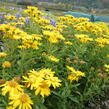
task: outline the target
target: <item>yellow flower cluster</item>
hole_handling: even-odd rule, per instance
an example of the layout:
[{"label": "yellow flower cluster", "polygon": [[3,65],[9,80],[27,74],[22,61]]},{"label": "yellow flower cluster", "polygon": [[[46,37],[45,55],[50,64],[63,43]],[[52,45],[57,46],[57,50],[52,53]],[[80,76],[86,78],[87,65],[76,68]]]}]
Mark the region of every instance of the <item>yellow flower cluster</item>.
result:
[{"label": "yellow flower cluster", "polygon": [[103,37],[99,38],[96,38],[95,41],[97,42],[98,46],[103,47],[106,45],[109,45],[109,39],[105,38],[101,38]]},{"label": "yellow flower cluster", "polygon": [[30,18],[34,19],[35,23],[39,24],[39,26],[43,29],[42,32],[43,30],[43,35],[46,36],[47,36],[48,41],[50,41],[52,43],[57,43],[61,40],[65,40],[65,39],[60,32],[64,31],[63,30],[62,28],[66,28],[66,25],[62,25],[62,23],[56,23],[56,24],[55,28],[53,25],[50,25],[50,20],[43,17],[44,13],[42,13],[42,12],[37,9],[39,8],[29,6],[27,10],[24,11],[30,15]]},{"label": "yellow flower cluster", "polygon": [[85,73],[78,70],[75,70],[73,67],[67,66],[67,69],[71,71],[72,73],[68,75],[68,79],[72,82],[73,81],[78,81],[79,79],[79,77],[84,77],[85,75]]},{"label": "yellow flower cluster", "polygon": [[62,16],[58,18],[59,20],[60,21],[66,24],[73,25],[74,25],[81,22],[88,21],[89,19],[88,18],[84,18],[80,17],[82,18],[77,18],[71,15],[64,15],[66,16]]},{"label": "yellow flower cluster", "polygon": [[9,20],[16,20],[16,17],[13,15],[4,15],[5,18]]},{"label": "yellow flower cluster", "polygon": [[[67,64],[71,64],[73,63],[77,65],[81,65],[80,67],[84,64],[86,63],[83,59],[79,58],[78,52],[81,48],[79,50],[77,45],[81,44],[81,43],[85,45],[86,48],[88,44],[97,45],[97,46],[102,47],[109,45],[109,29],[107,25],[103,23],[97,23],[89,22],[89,19],[85,18],[75,18],[74,16],[68,15],[62,16],[55,19],[55,23],[53,25],[51,21],[51,20],[52,19],[47,16],[44,15],[44,12],[40,11],[37,7],[28,6],[26,10],[25,11],[29,16],[30,20],[30,24],[32,21],[32,26],[30,26],[31,31],[24,32],[30,28],[26,27],[25,27],[24,31],[19,28],[18,29],[19,24],[24,24],[27,18],[23,17],[19,17],[19,22],[13,22],[6,24],[1,24],[0,27],[0,32],[2,36],[3,34],[3,39],[10,40],[8,41],[13,40],[16,42],[18,41],[17,50],[15,52],[18,50],[18,53],[22,49],[30,49],[28,50],[23,50],[27,52],[28,52],[32,49],[36,49],[31,51],[33,52],[28,53],[30,57],[28,59],[32,56],[31,61],[28,61],[28,63],[34,62],[36,61],[38,56],[43,52],[42,56],[43,56],[48,59],[43,60],[41,61],[46,63],[47,60],[57,63],[61,60],[56,57],[61,57],[61,59],[65,59],[67,61],[62,63]],[[29,94],[25,93],[24,89],[29,88],[27,89],[33,90],[29,92],[34,92],[36,96],[37,95],[40,95],[41,97],[48,96],[51,94],[51,90],[52,88],[56,89],[56,88],[61,86],[61,80],[57,77],[55,72],[48,68],[42,68],[44,69],[36,70],[31,70],[25,75],[27,76],[22,76],[24,85],[22,85],[15,79],[8,81],[1,81],[1,85],[0,85],[2,93],[3,97],[4,96],[8,95],[9,99],[9,105],[6,109],[32,109],[33,102],[29,95]],[[81,77],[85,77],[85,73],[75,69],[75,68],[68,66],[67,65],[67,69],[71,72],[68,75],[68,80],[69,78],[70,82],[74,81],[78,81]],[[6,45],[6,49],[5,48],[4,52],[0,52],[0,56],[1,60],[3,58],[2,64],[1,64],[4,71],[8,71],[10,67],[14,68],[14,65],[11,65],[10,61],[8,61],[4,60],[7,55],[8,51],[8,49],[7,51],[8,45]],[[20,57],[19,55],[17,60],[16,58],[12,63],[14,62],[18,64],[20,63],[22,65],[23,61],[26,61],[25,56],[19,61]],[[11,15],[6,15],[5,18],[9,20],[15,20],[16,18],[15,16]],[[56,54],[53,54],[55,50],[58,51],[59,49],[59,53],[63,53],[62,55],[56,56]],[[106,70],[109,74],[109,65],[105,65],[105,72]],[[22,72],[25,70],[29,69],[27,64],[26,68],[21,68]],[[99,76],[103,77],[103,73],[100,73]],[[75,55],[74,60],[72,60],[73,55]],[[39,51],[37,52],[34,50],[38,49],[39,49]],[[53,52],[49,52],[53,48]],[[97,51],[94,48],[93,52]],[[36,66],[33,63],[32,67]],[[4,44],[4,48],[5,46],[5,42],[3,42]],[[62,46],[60,42],[63,42]],[[40,51],[39,47],[42,48]],[[86,64],[88,65],[89,60]],[[13,58],[11,59],[11,55],[10,58],[11,61]],[[56,45],[56,48],[53,46]],[[85,50],[84,53],[86,55]],[[30,95],[34,95],[33,93]],[[74,43],[77,42],[78,40],[78,43]],[[48,54],[44,53],[47,52]],[[33,30],[36,29],[36,31]],[[63,46],[64,43],[65,46]],[[6,53],[5,52],[7,49]],[[82,49],[80,52],[81,53]],[[21,55],[22,56],[23,52]]]},{"label": "yellow flower cluster", "polygon": [[28,94],[25,93],[23,89],[24,86],[21,85],[13,79],[14,80],[8,81],[7,80],[4,84],[3,83],[0,87],[2,87],[2,94],[4,97],[7,93],[9,96],[9,101],[10,99],[9,106],[8,105],[7,109],[11,109],[9,108],[14,109],[18,108],[21,109],[32,109],[31,105],[34,103],[32,101]]},{"label": "yellow flower cluster", "polygon": [[102,28],[99,28],[99,25],[95,23],[95,24],[91,22],[89,22],[85,21],[87,22],[82,22],[77,24],[74,26],[77,31],[86,32],[90,32],[94,34],[95,35],[101,34],[102,32]]},{"label": "yellow flower cluster", "polygon": [[51,92],[50,93],[50,88],[51,86],[55,88],[61,86],[61,80],[57,79],[59,78],[54,76],[55,72],[51,71],[51,69],[42,69],[38,71],[36,71],[33,69],[34,70],[30,70],[27,76],[23,76],[24,80],[24,83],[25,81],[27,88],[28,86],[31,90],[35,90],[35,94],[38,95],[38,94],[42,96],[42,97],[47,96],[49,96]]},{"label": "yellow flower cluster", "polygon": [[57,43],[61,40],[65,40],[65,38],[61,35],[59,31],[50,31],[44,30],[43,32],[43,36],[44,34],[47,38],[49,42],[50,41],[52,43]]},{"label": "yellow flower cluster", "polygon": [[75,34],[75,37],[81,41],[79,42],[86,43],[90,41],[94,41],[93,40],[92,38],[89,38],[89,36],[85,34]]},{"label": "yellow flower cluster", "polygon": [[4,37],[6,37],[16,40],[21,40],[21,45],[18,46],[18,48],[29,48],[38,49],[41,44],[41,43],[37,41],[42,39],[40,38],[43,36],[35,34],[34,36],[34,34],[30,35],[23,31],[18,28],[15,27],[8,24],[3,24],[1,25],[0,26],[0,31],[4,32]]},{"label": "yellow flower cluster", "polygon": [[76,30],[83,32],[88,32],[96,36],[94,36],[94,41],[96,42],[98,46],[103,47],[104,47],[104,46],[109,44],[109,31],[108,26],[104,23],[99,23],[85,22],[80,22],[82,23],[78,23],[78,24],[74,26]]},{"label": "yellow flower cluster", "polygon": [[21,39],[22,37],[22,40],[25,36],[26,38],[27,33],[24,32],[18,28],[15,27],[10,25],[11,24],[3,24],[1,25],[0,26],[0,31],[3,32],[4,32],[4,36],[9,38],[16,39]]},{"label": "yellow flower cluster", "polygon": [[42,69],[38,71],[32,70],[30,70],[28,74],[26,75],[28,76],[23,76],[24,80],[23,82],[27,84],[24,86],[18,83],[19,78],[14,78],[13,80],[7,81],[1,84],[0,87],[2,87],[1,92],[2,90],[2,95],[5,96],[8,94],[9,96],[9,107],[8,105],[7,109],[18,109],[16,108],[23,109],[32,109],[32,106],[30,106],[34,103],[33,102],[27,93],[24,92],[24,91],[25,86],[27,86],[25,87],[32,89],[30,90],[35,90],[35,94],[37,95],[41,95],[42,97],[47,96],[49,96],[51,92],[50,87],[56,88],[60,86],[61,86],[61,80],[57,79],[59,78],[55,76],[55,72],[51,71],[51,69]]},{"label": "yellow flower cluster", "polygon": [[[109,29],[107,25],[105,23],[101,22],[93,23],[94,22],[89,22],[89,19],[85,18],[75,18],[74,16],[70,15],[64,15],[66,16],[62,16],[58,18],[60,23],[61,21],[63,24],[72,26],[76,31],[78,31],[86,33],[86,34],[75,34],[76,38],[78,39],[83,43],[89,42],[90,41],[94,41],[96,42],[98,46],[103,47],[104,47],[104,46],[109,44]],[[92,38],[89,38],[89,36],[87,34],[90,34]]]},{"label": "yellow flower cluster", "polygon": [[41,25],[49,24],[50,22],[50,20],[43,18],[42,19],[42,15],[44,15],[44,13],[37,9],[39,8],[36,7],[28,6],[26,10],[24,11],[29,15],[30,15],[31,18],[35,20],[35,22]]},{"label": "yellow flower cluster", "polygon": [[63,30],[63,28],[67,28],[67,26],[62,23],[56,23],[55,26],[51,25],[52,24],[46,25],[40,27],[45,30],[49,30],[54,31],[52,30],[62,32]]},{"label": "yellow flower cluster", "polygon": [[18,48],[22,48],[27,49],[28,48],[39,49],[39,46],[42,44],[37,41],[29,40],[23,40],[22,43],[22,45],[18,46]]},{"label": "yellow flower cluster", "polygon": [[11,23],[12,24],[16,25],[19,24],[25,24],[22,22],[26,22],[26,21],[25,17],[22,17],[16,18],[16,16],[12,15],[4,15],[4,17],[8,20],[19,20]]},{"label": "yellow flower cluster", "polygon": [[42,26],[41,28],[47,30],[55,30],[57,28],[52,25],[44,25],[46,26]]}]

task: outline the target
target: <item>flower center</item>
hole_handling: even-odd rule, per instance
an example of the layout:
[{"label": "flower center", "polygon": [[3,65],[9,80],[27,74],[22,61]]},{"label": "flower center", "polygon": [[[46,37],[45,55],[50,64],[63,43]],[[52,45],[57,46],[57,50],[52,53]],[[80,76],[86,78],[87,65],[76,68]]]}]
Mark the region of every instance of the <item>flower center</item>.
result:
[{"label": "flower center", "polygon": [[17,84],[15,81],[9,81],[8,83],[10,87],[11,87],[15,88]]},{"label": "flower center", "polygon": [[28,95],[27,94],[23,94],[20,98],[21,102],[26,103],[28,100]]},{"label": "flower center", "polygon": [[40,85],[41,88],[47,88],[48,86],[49,85],[44,82],[43,81]]}]

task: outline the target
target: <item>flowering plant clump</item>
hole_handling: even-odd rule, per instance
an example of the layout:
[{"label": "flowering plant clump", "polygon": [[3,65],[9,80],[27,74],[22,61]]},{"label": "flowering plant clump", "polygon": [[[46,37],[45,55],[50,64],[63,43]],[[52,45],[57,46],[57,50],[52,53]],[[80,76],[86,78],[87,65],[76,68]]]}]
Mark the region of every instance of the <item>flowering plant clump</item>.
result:
[{"label": "flowering plant clump", "polygon": [[0,25],[0,36],[1,40],[0,47],[0,93],[0,106],[9,109],[63,109],[71,109],[73,108],[78,109],[82,109],[86,108],[85,103],[92,100],[93,102],[93,96],[105,95],[103,91],[108,86],[109,80],[108,82],[109,68],[109,27],[105,23],[101,22],[94,23],[90,22],[88,18],[76,18],[70,15],[67,15],[54,18],[43,11],[40,11],[37,7],[29,6],[24,11],[22,8],[23,14],[19,13],[15,14],[2,14],[7,23],[2,22]]}]

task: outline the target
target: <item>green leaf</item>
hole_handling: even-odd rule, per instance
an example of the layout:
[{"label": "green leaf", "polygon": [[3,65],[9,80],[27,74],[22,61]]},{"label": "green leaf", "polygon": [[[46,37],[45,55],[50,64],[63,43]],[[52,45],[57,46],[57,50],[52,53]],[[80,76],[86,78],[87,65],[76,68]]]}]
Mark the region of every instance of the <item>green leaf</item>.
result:
[{"label": "green leaf", "polygon": [[79,104],[80,103],[78,99],[79,98],[73,97],[75,96],[72,96],[68,97],[70,100],[74,102]]}]

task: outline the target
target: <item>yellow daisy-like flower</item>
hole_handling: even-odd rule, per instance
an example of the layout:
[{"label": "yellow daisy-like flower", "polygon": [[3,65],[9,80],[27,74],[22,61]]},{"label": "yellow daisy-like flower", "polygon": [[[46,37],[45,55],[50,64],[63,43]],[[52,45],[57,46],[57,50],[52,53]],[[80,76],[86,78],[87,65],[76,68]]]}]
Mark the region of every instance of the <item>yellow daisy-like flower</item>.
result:
[{"label": "yellow daisy-like flower", "polygon": [[69,41],[64,41],[64,44],[69,45],[73,45],[73,43]]},{"label": "yellow daisy-like flower", "polygon": [[10,94],[8,95],[13,95],[19,93],[19,92],[23,92],[23,91],[22,87],[24,87],[16,82],[17,81],[12,80],[11,81],[7,81],[2,85],[0,87],[4,87],[2,89],[2,95],[4,95],[4,96],[8,93]]},{"label": "yellow daisy-like flower", "polygon": [[78,70],[76,70],[76,73],[78,77],[85,77],[85,73]]},{"label": "yellow daisy-like flower", "polygon": [[68,70],[72,71],[70,72],[75,72],[75,69],[73,67],[67,66],[66,66]]},{"label": "yellow daisy-like flower", "polygon": [[22,77],[26,80],[22,81],[26,83],[26,87],[28,87],[32,90],[33,90],[36,82],[36,78],[29,78],[25,76]]},{"label": "yellow daisy-like flower", "polygon": [[77,82],[79,78],[80,77],[84,77],[85,75],[85,73],[78,70],[75,70],[73,67],[67,66],[68,70],[70,70],[72,73],[68,75],[68,78],[71,82],[76,80]]},{"label": "yellow daisy-like flower", "polygon": [[7,68],[11,67],[11,63],[8,61],[4,61],[2,65],[3,68]]},{"label": "yellow daisy-like flower", "polygon": [[34,77],[38,79],[39,78],[43,78],[44,76],[44,74],[39,71],[35,71],[34,69],[29,71],[31,72],[27,74],[30,76],[31,77],[32,76],[36,76]]},{"label": "yellow daisy-like flower", "polygon": [[57,78],[59,77],[55,77],[52,75],[45,78],[48,79],[46,81],[50,88],[51,84],[54,88],[61,86],[61,83],[60,82],[62,81]]},{"label": "yellow daisy-like flower", "polygon": [[29,96],[28,94],[24,93],[20,93],[17,95],[11,96],[10,98],[11,102],[9,104],[13,106],[14,108],[15,109],[15,108],[22,109],[32,109],[31,104],[32,106],[33,102]]},{"label": "yellow daisy-like flower", "polygon": [[42,97],[47,96],[51,95],[50,94],[50,89],[48,84],[44,81],[42,81],[38,86],[36,89],[35,93],[36,95],[40,94]]},{"label": "yellow daisy-like flower", "polygon": [[25,22],[27,20],[23,17],[19,17],[19,20],[23,22]]},{"label": "yellow daisy-like flower", "polygon": [[74,81],[78,81],[78,78],[76,74],[70,74],[69,73],[68,78],[71,82]]},{"label": "yellow daisy-like flower", "polygon": [[0,57],[8,56],[7,55],[7,54],[3,52],[0,52]]},{"label": "yellow daisy-like flower", "polygon": [[55,58],[57,57],[51,56],[47,56],[51,61],[55,62],[59,62],[59,59]]},{"label": "yellow daisy-like flower", "polygon": [[34,76],[36,75],[32,75],[28,77],[24,76],[22,77],[26,80],[22,81],[26,83],[26,87],[28,87],[32,90],[37,87],[39,83],[44,79],[42,78]]},{"label": "yellow daisy-like flower", "polygon": [[39,71],[39,74],[43,74],[45,78],[48,76],[54,75],[56,73],[53,71],[50,70],[52,69],[44,69],[46,68],[42,69]]}]

